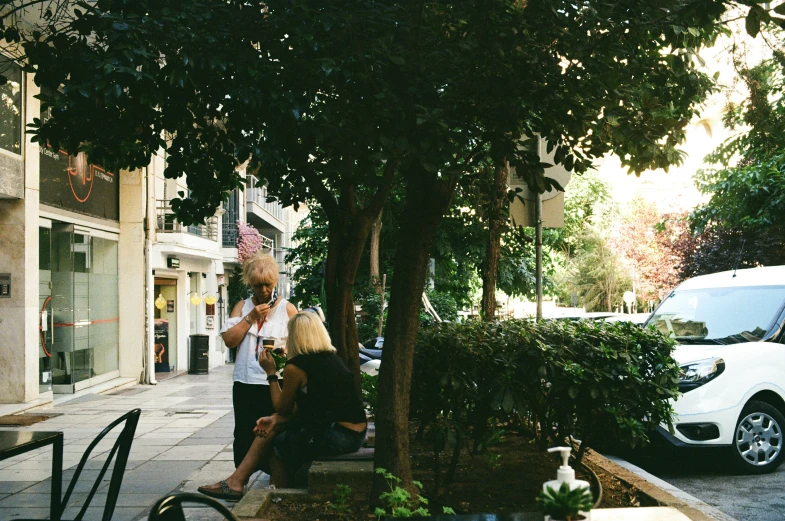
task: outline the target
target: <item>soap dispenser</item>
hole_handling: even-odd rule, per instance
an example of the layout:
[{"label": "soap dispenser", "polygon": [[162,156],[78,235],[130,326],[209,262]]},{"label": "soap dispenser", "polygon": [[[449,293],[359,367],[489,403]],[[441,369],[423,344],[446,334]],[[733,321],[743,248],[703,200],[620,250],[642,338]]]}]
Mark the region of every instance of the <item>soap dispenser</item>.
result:
[{"label": "soap dispenser", "polygon": [[[582,489],[590,490],[590,485],[587,481],[575,479],[575,470],[569,466],[569,458],[571,451],[571,447],[554,447],[548,449],[548,452],[560,452],[562,460],[562,464],[557,471],[557,478],[543,484],[543,492],[547,492],[548,488],[558,491],[564,482],[571,490]],[[581,511],[580,513],[587,521],[591,520],[590,512],[585,512]],[[545,516],[545,521],[551,521],[550,516]]]}]

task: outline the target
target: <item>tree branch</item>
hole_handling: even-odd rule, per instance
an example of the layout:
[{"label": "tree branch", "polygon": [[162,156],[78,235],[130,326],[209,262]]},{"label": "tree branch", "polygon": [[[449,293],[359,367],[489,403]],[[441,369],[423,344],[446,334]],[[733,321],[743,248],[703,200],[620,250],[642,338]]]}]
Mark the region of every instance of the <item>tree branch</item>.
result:
[{"label": "tree branch", "polygon": [[381,212],[385,201],[393,185],[394,177],[399,165],[397,160],[388,159],[384,167],[382,183],[377,189],[368,205],[363,209],[363,213],[371,217],[374,221]]}]

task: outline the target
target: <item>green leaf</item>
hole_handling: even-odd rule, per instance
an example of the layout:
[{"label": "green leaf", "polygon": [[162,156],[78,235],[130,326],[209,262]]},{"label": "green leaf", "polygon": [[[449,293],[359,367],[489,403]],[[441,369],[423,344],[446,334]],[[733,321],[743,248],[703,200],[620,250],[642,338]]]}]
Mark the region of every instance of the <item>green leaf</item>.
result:
[{"label": "green leaf", "polygon": [[754,38],[757,36],[760,31],[761,25],[761,14],[762,8],[759,6],[753,6],[750,10],[745,20],[745,24],[746,32]]}]

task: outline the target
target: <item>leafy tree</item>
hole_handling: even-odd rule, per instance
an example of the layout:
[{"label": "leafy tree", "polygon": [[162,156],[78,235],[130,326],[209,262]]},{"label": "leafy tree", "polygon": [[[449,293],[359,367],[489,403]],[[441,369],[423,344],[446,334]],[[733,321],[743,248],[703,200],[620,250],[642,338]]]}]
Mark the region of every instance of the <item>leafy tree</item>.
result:
[{"label": "leafy tree", "polygon": [[326,306],[327,303],[322,301],[324,278],[324,266],[328,249],[328,227],[325,216],[318,206],[310,207],[308,217],[302,220],[292,237],[292,242],[297,245],[292,247],[286,257],[286,263],[297,266],[292,275],[293,286],[291,300],[298,308],[302,308],[314,305]]},{"label": "leafy tree", "polygon": [[[678,276],[679,258],[674,252],[666,235],[667,227],[657,209],[656,205],[644,201],[642,197],[636,197],[628,205],[619,222],[614,228],[609,244],[613,251],[619,255],[629,278],[634,278],[636,294],[639,300],[646,302],[657,302],[668,292],[676,286],[679,280]],[[677,223],[675,216],[668,219],[672,225]]]},{"label": "leafy tree", "polygon": [[79,8],[44,11],[40,28],[27,32],[13,18],[36,1],[9,0],[4,18],[6,42],[22,42],[28,68],[39,85],[62,92],[57,98],[43,96],[44,107],[53,106],[53,118],[35,125],[36,139],[72,153],[81,150],[112,169],[142,167],[162,147],[168,156],[167,177],[186,175],[191,193],[171,202],[181,221],[190,223],[211,214],[228,192],[240,184],[234,168],[248,160],[284,205],[317,201],[328,217],[329,233],[325,283],[332,338],[357,372],[357,338],[352,297],[356,274],[368,234],[395,182],[405,190],[391,292],[387,335],[379,380],[376,464],[411,484],[407,429],[412,360],[418,323],[416,301],[422,292],[433,238],[459,184],[483,172],[482,165],[511,162],[539,192],[551,187],[536,157],[518,147],[519,136],[541,134],[555,147],[555,161],[580,173],[596,158],[613,152],[634,172],[679,162],[685,127],[712,83],[692,65],[692,51],[717,35],[716,21],[726,8],[721,0],[623,0],[611,3],[595,1],[505,0],[413,2],[317,1],[100,0],[72,3]]},{"label": "leafy tree", "polygon": [[785,103],[780,95],[783,88],[785,57],[780,49],[775,49],[773,58],[750,67],[742,67],[737,60],[738,73],[748,88],[748,98],[738,105],[729,105],[725,117],[726,127],[739,130],[705,159],[714,166],[698,172],[696,183],[700,191],[709,197],[708,202],[694,210],[689,218],[693,234],[680,240],[679,248],[682,259],[681,276],[686,277],[732,269],[785,263],[785,154],[781,153],[785,131]]},{"label": "leafy tree", "polygon": [[622,302],[622,293],[630,287],[630,278],[622,268],[617,256],[603,235],[595,230],[589,230],[581,239],[583,245],[569,266],[566,284],[568,288],[576,293],[587,311],[612,311],[615,305]]},{"label": "leafy tree", "polygon": [[611,190],[609,184],[594,171],[590,171],[578,176],[573,177],[565,194],[564,227],[544,230],[543,237],[545,257],[551,260],[543,265],[549,267],[554,284],[548,289],[562,302],[571,304],[578,295],[577,286],[582,286],[582,293],[586,292],[586,281],[573,280],[573,276],[580,273],[580,268],[575,266],[584,256],[586,248],[592,247],[595,234],[590,232],[597,230],[607,230],[610,224],[616,219],[617,209],[611,198]]},{"label": "leafy tree", "polygon": [[673,246],[680,258],[679,277],[684,279],[700,275],[738,269],[785,264],[785,226],[775,226],[762,229],[751,230],[739,227],[719,227],[712,226],[703,229],[699,234],[694,235],[687,230]]},{"label": "leafy tree", "polygon": [[780,95],[783,88],[783,67],[785,63],[785,55],[778,52],[775,59],[766,61],[750,68],[742,68],[739,72],[749,91],[749,97],[738,106],[730,105],[725,116],[725,123],[729,129],[743,129],[730,138],[707,157],[706,161],[719,167],[698,171],[696,183],[700,191],[710,197],[708,202],[695,210],[691,217],[693,227],[699,231],[709,225],[743,227],[750,230],[774,225],[785,225],[785,155],[781,151],[785,129],[785,103]]}]

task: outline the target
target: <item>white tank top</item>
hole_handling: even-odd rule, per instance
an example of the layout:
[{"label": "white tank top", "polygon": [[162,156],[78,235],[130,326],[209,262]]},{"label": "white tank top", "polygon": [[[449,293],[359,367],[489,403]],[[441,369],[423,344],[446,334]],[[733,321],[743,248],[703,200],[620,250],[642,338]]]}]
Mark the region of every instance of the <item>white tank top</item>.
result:
[{"label": "white tank top", "polygon": [[[270,385],[267,381],[267,375],[258,362],[258,358],[256,354],[258,337],[273,337],[284,340],[288,335],[288,325],[289,317],[287,311],[287,299],[280,298],[270,313],[259,331],[257,322],[253,323],[240,344],[237,348],[233,378],[235,381],[248,384]],[[224,325],[220,332],[222,334],[242,320],[254,307],[252,299],[248,298],[244,302],[241,317],[230,318]]]}]

